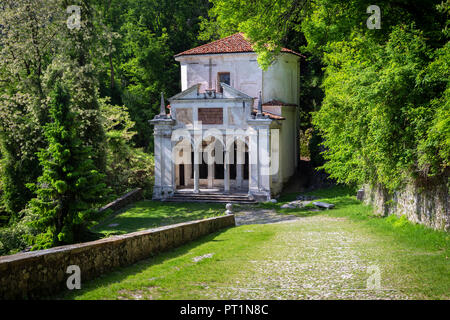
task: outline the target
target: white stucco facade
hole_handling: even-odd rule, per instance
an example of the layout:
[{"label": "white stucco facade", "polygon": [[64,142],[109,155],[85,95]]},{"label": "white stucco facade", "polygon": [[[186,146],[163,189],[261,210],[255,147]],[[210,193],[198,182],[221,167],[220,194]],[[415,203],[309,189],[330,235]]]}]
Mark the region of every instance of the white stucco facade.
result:
[{"label": "white stucco facade", "polygon": [[[300,66],[299,56],[287,53],[280,54],[275,62],[264,72],[258,65],[255,52],[233,53],[178,56],[176,60],[180,63],[182,92],[169,99],[170,103],[170,115],[164,115],[163,107],[160,115],[151,121],[155,128],[155,176],[154,199],[163,199],[182,189],[191,189],[195,193],[199,193],[201,189],[217,189],[226,194],[245,192],[251,197],[261,201],[267,201],[281,192],[284,183],[294,174],[299,161],[298,116]],[[220,82],[225,78],[229,83]]]},{"label": "white stucco facade", "polygon": [[300,57],[287,53],[281,53],[275,62],[269,67],[267,71],[263,71],[258,65],[256,53],[230,53],[228,54],[211,54],[176,57],[176,61],[180,62],[181,70],[181,86],[183,91],[197,84],[200,84],[200,92],[204,92],[208,88],[210,71],[209,64],[211,59],[212,89],[217,89],[218,85],[217,76],[220,73],[230,73],[230,86],[256,99],[260,90],[262,94],[263,103],[268,101],[275,100],[281,101],[287,104],[299,104]]}]

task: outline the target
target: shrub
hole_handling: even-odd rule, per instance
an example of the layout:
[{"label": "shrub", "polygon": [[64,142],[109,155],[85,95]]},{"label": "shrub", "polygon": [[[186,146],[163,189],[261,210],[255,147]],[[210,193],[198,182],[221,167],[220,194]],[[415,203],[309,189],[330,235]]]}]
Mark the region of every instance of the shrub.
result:
[{"label": "shrub", "polygon": [[32,213],[27,209],[25,209],[19,214],[24,217],[18,222],[6,227],[0,229],[0,255],[4,255],[13,254],[17,253],[26,249],[30,246],[32,238],[39,234],[38,230],[31,226],[32,222],[37,220],[38,216]]},{"label": "shrub", "polygon": [[324,165],[325,161],[323,157],[322,153],[325,150],[322,144],[323,141],[317,130],[314,130],[311,135],[311,137],[309,141],[309,148],[311,165],[315,168],[317,168]]},{"label": "shrub", "polygon": [[301,130],[300,135],[300,153],[301,157],[306,159],[310,159],[310,151],[309,146],[310,140],[312,136],[313,129],[311,128],[304,130]]},{"label": "shrub", "polygon": [[95,218],[96,210],[95,206],[102,202],[102,198],[106,192],[106,186],[103,182],[104,175],[98,172],[91,155],[92,147],[84,145],[80,137],[79,124],[76,120],[76,113],[72,111],[71,99],[67,90],[61,84],[56,84],[54,90],[51,94],[50,111],[51,122],[44,126],[44,133],[48,143],[48,148],[40,151],[38,155],[43,171],[36,184],[29,184],[30,188],[36,193],[37,197],[31,200],[29,204],[33,213],[40,217],[33,224],[41,233],[34,238],[34,249],[44,249],[56,245],[73,243],[80,240],[83,232]]},{"label": "shrub", "polygon": [[100,99],[103,124],[106,132],[107,140],[107,168],[106,173],[108,186],[112,188],[116,196],[122,195],[128,191],[139,187],[143,189],[145,198],[152,194],[154,163],[153,155],[148,154],[142,148],[135,148],[132,140],[136,133],[134,130],[135,123],[130,118],[128,111],[126,107],[109,104],[109,98]]}]

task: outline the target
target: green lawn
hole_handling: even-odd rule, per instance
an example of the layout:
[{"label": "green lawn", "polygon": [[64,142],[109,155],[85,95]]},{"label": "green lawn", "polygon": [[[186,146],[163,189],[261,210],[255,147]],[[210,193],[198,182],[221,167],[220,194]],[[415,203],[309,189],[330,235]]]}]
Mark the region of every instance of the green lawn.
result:
[{"label": "green lawn", "polygon": [[102,221],[91,229],[91,231],[102,234],[104,236],[117,235],[144,230],[161,226],[196,220],[203,219],[215,216],[223,215],[226,209],[223,204],[186,203],[173,203],[154,201],[141,201],[114,214]]},{"label": "green lawn", "polygon": [[[121,268],[82,285],[82,291],[66,292],[56,298],[65,299],[450,299],[450,237],[448,233],[435,231],[412,224],[403,219],[372,217],[371,209],[357,202],[352,191],[341,187],[315,192],[322,200],[336,204],[336,209],[318,212],[306,210],[279,210],[283,202],[291,199],[293,195],[288,195],[277,204],[265,204],[256,206],[260,209],[271,209],[299,216],[298,220],[275,224],[246,225],[221,231],[129,267]],[[380,271],[380,289],[367,288],[367,281],[374,267]],[[182,211],[184,207],[176,207]]]}]

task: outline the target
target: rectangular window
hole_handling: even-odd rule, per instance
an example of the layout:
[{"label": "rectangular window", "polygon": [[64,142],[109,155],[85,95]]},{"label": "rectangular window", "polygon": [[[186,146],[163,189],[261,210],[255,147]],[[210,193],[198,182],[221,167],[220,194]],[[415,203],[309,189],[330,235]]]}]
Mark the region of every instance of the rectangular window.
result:
[{"label": "rectangular window", "polygon": [[220,84],[220,83],[224,83],[228,85],[232,84],[231,83],[230,77],[230,73],[228,72],[221,72],[219,73],[218,74],[218,87],[220,92],[223,93],[223,89]]}]

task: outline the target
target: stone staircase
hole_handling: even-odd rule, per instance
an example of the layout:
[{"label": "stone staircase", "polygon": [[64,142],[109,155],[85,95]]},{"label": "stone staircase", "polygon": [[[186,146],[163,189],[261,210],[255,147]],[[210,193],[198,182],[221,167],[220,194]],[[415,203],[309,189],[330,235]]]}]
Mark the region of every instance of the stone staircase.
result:
[{"label": "stone staircase", "polygon": [[225,194],[218,192],[202,192],[198,193],[188,192],[175,192],[172,197],[166,199],[163,201],[170,202],[186,202],[209,203],[225,203],[248,204],[252,204],[257,202],[252,199],[245,193],[237,193]]}]

